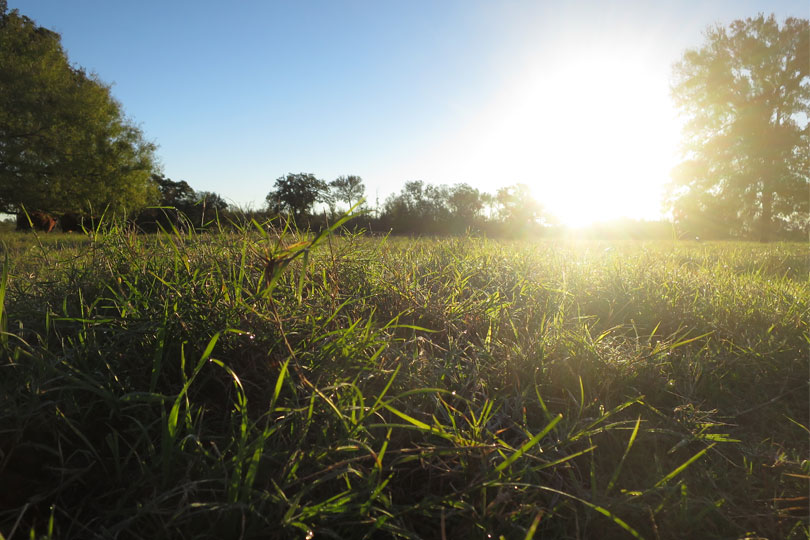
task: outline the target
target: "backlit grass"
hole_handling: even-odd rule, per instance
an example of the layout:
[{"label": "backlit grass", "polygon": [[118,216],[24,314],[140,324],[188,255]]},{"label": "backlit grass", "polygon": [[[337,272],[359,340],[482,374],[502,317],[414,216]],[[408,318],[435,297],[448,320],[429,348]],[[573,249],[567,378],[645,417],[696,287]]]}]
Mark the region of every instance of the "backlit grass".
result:
[{"label": "backlit grass", "polygon": [[181,538],[204,537],[247,538],[808,538],[808,324],[810,263],[806,245],[499,242],[473,238],[415,239],[293,235],[254,225],[238,233],[138,235],[122,230],[77,237],[5,235],[0,385],[0,532],[6,538]]}]

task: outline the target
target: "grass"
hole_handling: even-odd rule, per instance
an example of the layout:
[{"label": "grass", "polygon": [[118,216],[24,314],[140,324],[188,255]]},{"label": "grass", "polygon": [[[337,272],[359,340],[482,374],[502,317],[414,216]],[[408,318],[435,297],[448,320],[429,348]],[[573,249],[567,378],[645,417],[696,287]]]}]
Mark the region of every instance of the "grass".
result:
[{"label": "grass", "polygon": [[804,244],[495,242],[477,238],[411,239],[324,235],[314,237],[254,226],[237,233],[136,235],[117,228],[90,236],[5,234],[0,316],[0,534],[5,538],[542,538],[808,538],[808,372],[810,264]]}]

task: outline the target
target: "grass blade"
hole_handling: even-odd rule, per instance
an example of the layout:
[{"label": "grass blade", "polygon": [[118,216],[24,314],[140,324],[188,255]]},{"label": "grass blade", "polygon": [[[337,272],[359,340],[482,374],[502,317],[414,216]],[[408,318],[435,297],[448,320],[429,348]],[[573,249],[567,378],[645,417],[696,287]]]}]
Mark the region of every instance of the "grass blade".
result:
[{"label": "grass blade", "polygon": [[495,467],[495,471],[500,472],[502,471],[518,459],[527,451],[537,444],[541,439],[551,431],[558,422],[562,419],[562,415],[558,414],[544,429],[530,439],[522,446],[510,456],[503,461],[502,463]]},{"label": "grass blade", "polygon": [[679,474],[713,447],[714,447],[716,443],[713,443],[701,450],[694,455],[685,462],[658,481],[654,486],[656,488],[661,486],[665,484],[670,480]]},{"label": "grass blade", "polygon": [[615,484],[621,471],[621,469],[629,452],[632,447],[638,433],[641,421],[641,417],[639,416],[627,444],[626,448],[609,481],[605,490],[605,493],[609,493]]}]

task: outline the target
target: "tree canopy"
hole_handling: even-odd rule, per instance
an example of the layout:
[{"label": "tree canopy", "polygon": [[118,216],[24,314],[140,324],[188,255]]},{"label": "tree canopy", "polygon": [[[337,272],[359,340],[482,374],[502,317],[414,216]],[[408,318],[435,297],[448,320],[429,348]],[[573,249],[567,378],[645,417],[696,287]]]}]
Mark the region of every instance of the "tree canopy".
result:
[{"label": "tree canopy", "polygon": [[361,176],[352,175],[347,176],[342,176],[330,182],[329,186],[334,194],[334,198],[339,201],[346,203],[350,208],[364,196],[365,188]]},{"label": "tree canopy", "polygon": [[[392,194],[386,199],[380,220],[383,224],[396,232],[405,232],[421,234],[457,234],[473,231],[485,232],[489,234],[513,236],[540,232],[544,226],[554,221],[533,198],[530,188],[524,184],[517,184],[501,188],[496,196],[478,190],[465,183],[455,184],[451,186],[426,184],[423,180],[406,182],[399,193]],[[485,215],[484,207],[489,207],[489,215]]]},{"label": "tree canopy", "polygon": [[153,174],[150,181],[155,185],[160,194],[158,207],[147,207],[136,216],[135,221],[140,228],[147,232],[154,232],[161,228],[165,230],[175,227],[184,229],[189,227],[202,230],[206,228],[220,216],[226,213],[229,207],[228,203],[217,193],[206,191],[196,191],[184,180],[174,181],[159,174]]},{"label": "tree canopy", "polygon": [[27,208],[59,213],[91,207],[137,208],[157,200],[158,194],[150,176],[155,168],[155,145],[145,140],[141,131],[126,118],[119,103],[112,96],[109,87],[92,74],[70,64],[57,33],[41,27],[17,11],[0,10],[0,110],[0,211],[17,212],[22,204]]},{"label": "tree canopy", "polygon": [[484,205],[481,194],[478,190],[465,183],[455,185],[451,188],[447,202],[453,215],[459,219],[464,221],[471,222],[478,218],[481,211]]},{"label": "tree canopy", "polygon": [[274,188],[266,197],[269,210],[273,212],[285,212],[297,219],[305,216],[316,202],[322,201],[328,189],[327,184],[310,173],[286,174],[288,175],[277,178],[274,184]]},{"label": "tree canopy", "polygon": [[532,197],[531,190],[526,184],[519,183],[514,185],[505,187],[498,190],[495,197],[500,206],[501,219],[506,222],[517,228],[531,227],[535,225],[540,221],[549,221],[550,217],[545,215],[542,206]]},{"label": "tree canopy", "polygon": [[810,179],[810,130],[807,125],[810,112],[810,27],[807,19],[787,18],[780,28],[774,16],[736,20],[727,27],[718,26],[707,29],[703,47],[686,51],[674,71],[673,97],[686,118],[684,150],[686,159],[673,171],[673,181],[670,187],[670,201],[676,221],[698,230],[707,229],[721,234],[750,235],[767,241],[779,230],[808,229],[808,187]]}]

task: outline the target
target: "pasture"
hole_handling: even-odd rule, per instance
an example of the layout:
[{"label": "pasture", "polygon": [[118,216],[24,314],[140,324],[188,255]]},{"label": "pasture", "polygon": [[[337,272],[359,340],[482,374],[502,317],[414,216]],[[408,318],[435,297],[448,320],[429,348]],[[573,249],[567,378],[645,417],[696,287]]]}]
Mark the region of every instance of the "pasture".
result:
[{"label": "pasture", "polygon": [[91,236],[4,233],[0,350],[0,534],[5,538],[483,538],[740,538],[807,539],[808,530],[808,372],[810,265],[806,244],[496,241],[477,238],[415,239],[354,236],[283,237],[254,229],[234,233],[137,235],[117,230]]}]

